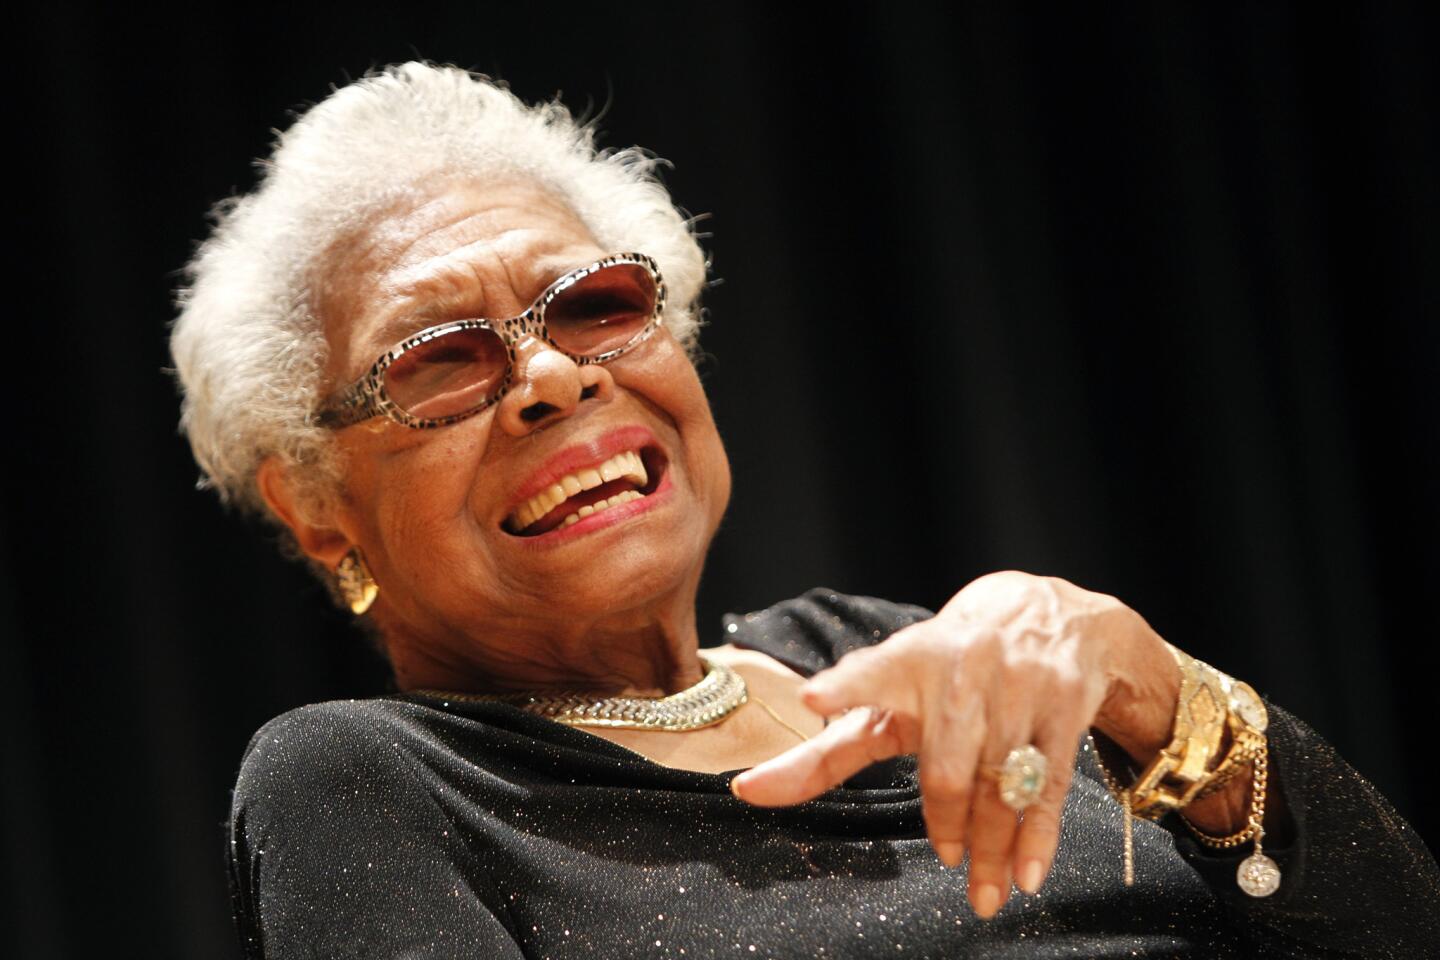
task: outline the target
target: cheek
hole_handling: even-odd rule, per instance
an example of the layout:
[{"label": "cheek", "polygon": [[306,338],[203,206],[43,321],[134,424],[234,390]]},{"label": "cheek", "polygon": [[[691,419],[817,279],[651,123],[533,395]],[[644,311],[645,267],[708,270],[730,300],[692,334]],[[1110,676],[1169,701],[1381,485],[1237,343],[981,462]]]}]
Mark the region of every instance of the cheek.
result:
[{"label": "cheek", "polygon": [[731,475],[727,456],[714,421],[712,412],[697,373],[678,348],[680,366],[672,371],[666,382],[668,388],[666,400],[685,441],[687,466],[697,492],[711,509],[711,520],[717,524],[728,502],[731,489]]},{"label": "cheek", "polygon": [[470,536],[475,522],[470,512],[480,463],[488,435],[486,424],[466,422],[438,432],[418,431],[414,437],[400,435],[400,445],[372,450],[349,471],[351,498],[372,549],[378,547],[393,558],[410,558],[416,551],[443,553],[462,552],[462,542],[473,552]]},{"label": "cheek", "polygon": [[714,427],[709,405],[695,369],[682,349],[665,330],[655,339],[638,353],[635,365],[625,370],[622,385],[642,394],[673,420],[679,428],[690,430],[707,429],[713,433]]},{"label": "cheek", "polygon": [[716,521],[719,521],[719,514],[723,514],[731,495],[732,489],[732,477],[728,460],[728,456],[719,437],[717,432],[714,439],[718,463],[716,469],[716,498],[718,503]]},{"label": "cheek", "polygon": [[696,484],[709,494],[710,498],[718,501],[718,508],[722,511],[729,497],[731,480],[728,458],[713,418],[713,414],[697,378],[692,373],[693,391],[686,399],[686,410],[690,414],[684,426],[688,457],[696,474]]}]

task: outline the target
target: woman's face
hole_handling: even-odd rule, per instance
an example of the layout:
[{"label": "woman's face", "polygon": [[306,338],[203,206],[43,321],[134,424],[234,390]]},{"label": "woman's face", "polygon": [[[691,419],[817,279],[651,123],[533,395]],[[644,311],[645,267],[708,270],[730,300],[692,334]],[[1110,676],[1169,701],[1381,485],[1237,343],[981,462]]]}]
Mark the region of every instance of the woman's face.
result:
[{"label": "woman's face", "polygon": [[[514,381],[502,401],[463,421],[436,429],[413,430],[381,417],[338,431],[344,481],[332,522],[347,543],[360,548],[381,589],[376,614],[390,638],[453,646],[515,627],[634,613],[687,593],[690,604],[706,550],[729,499],[730,476],[726,457],[697,375],[682,349],[662,326],[649,340],[609,364],[579,366],[534,338],[517,343]],[[381,216],[332,256],[320,294],[320,312],[332,351],[325,377],[331,389],[353,382],[384,352],[415,331],[452,319],[518,316],[557,276],[616,251],[601,249],[566,205],[532,183],[518,182],[483,189],[460,186]],[[627,452],[638,454],[647,472],[642,486],[633,475],[608,483],[605,490],[637,489],[641,496],[552,528],[599,494],[587,489],[545,519],[519,530],[541,506],[534,497],[557,484],[570,489],[591,470]]]}]

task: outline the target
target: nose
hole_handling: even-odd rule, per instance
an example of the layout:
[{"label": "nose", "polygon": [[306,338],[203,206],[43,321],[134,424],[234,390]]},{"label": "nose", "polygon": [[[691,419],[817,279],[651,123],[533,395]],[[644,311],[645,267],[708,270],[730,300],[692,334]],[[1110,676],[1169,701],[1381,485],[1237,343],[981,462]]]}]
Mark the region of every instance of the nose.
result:
[{"label": "nose", "polygon": [[516,346],[514,378],[509,390],[498,406],[497,421],[505,431],[516,437],[524,436],[573,414],[582,401],[590,399],[609,401],[614,393],[614,382],[609,371],[599,364],[578,364],[537,338],[526,336]]}]

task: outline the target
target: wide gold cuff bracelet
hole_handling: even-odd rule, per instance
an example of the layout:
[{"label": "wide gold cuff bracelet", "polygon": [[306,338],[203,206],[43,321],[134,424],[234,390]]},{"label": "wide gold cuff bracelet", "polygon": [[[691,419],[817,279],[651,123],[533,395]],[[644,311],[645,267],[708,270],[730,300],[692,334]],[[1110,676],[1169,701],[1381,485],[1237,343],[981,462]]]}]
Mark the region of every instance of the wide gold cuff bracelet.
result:
[{"label": "wide gold cuff bracelet", "polygon": [[1182,678],[1171,741],[1139,775],[1128,790],[1132,814],[1154,821],[1216,790],[1242,772],[1265,747],[1268,718],[1262,699],[1247,683],[1235,680],[1167,643],[1179,666]]}]

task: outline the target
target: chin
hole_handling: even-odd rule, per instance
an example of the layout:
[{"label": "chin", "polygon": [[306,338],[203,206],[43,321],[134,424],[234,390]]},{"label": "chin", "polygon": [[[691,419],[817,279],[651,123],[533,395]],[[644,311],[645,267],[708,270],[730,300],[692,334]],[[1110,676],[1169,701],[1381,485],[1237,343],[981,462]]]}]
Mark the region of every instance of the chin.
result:
[{"label": "chin", "polygon": [[679,543],[674,540],[661,545],[639,538],[608,545],[598,556],[592,555],[569,577],[557,570],[552,580],[555,608],[581,616],[602,616],[627,610],[647,609],[681,600],[691,608],[703,563],[703,550],[694,552],[677,550]]}]

